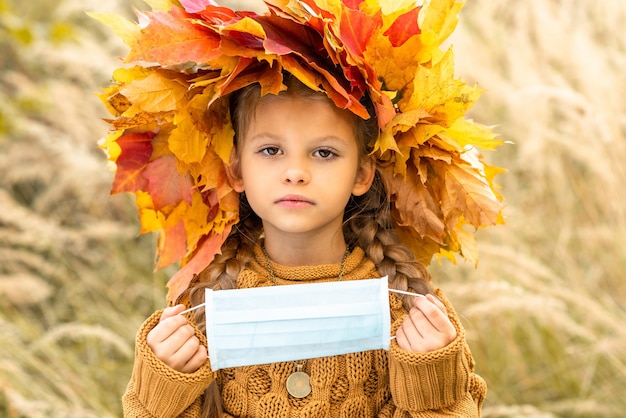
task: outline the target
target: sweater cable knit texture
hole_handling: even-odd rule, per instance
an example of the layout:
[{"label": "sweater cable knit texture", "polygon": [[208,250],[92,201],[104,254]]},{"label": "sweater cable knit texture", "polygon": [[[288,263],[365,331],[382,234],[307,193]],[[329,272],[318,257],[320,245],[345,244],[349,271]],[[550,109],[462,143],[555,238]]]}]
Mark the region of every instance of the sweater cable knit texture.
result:
[{"label": "sweater cable knit texture", "polygon": [[[484,381],[473,372],[473,361],[465,340],[465,333],[454,311],[439,290],[436,295],[444,302],[451,320],[457,330],[457,338],[444,348],[428,353],[413,353],[404,351],[392,340],[389,351],[377,350],[307,360],[303,369],[310,377],[312,392],[303,399],[294,398],[287,392],[285,383],[290,374],[297,370],[295,362],[285,362],[212,371],[209,360],[196,372],[188,374],[174,371],[156,358],[146,343],[146,334],[158,323],[160,312],[153,314],[141,327],[136,340],[136,359],[132,377],[123,398],[124,417],[200,417],[203,393],[210,383],[216,378],[226,413],[220,418],[353,418],[478,417],[486,391]],[[271,263],[278,285],[335,281],[341,265],[288,267]],[[255,258],[237,280],[237,288],[273,286],[266,268],[262,250],[258,245],[255,249]],[[380,277],[374,266],[359,247],[347,257],[343,280],[356,280]],[[393,334],[407,313],[398,297],[392,294],[389,299]],[[207,339],[197,330],[198,336],[205,345]]]}]

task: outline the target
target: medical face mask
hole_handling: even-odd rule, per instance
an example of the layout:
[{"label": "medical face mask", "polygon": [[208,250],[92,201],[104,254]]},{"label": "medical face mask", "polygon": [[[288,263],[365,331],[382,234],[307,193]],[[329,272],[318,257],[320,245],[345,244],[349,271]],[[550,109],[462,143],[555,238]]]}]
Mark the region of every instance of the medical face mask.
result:
[{"label": "medical face mask", "polygon": [[378,349],[389,350],[390,338],[390,322],[388,281],[385,277],[378,279],[292,285],[214,291],[208,288],[205,294],[206,328],[211,369],[216,370],[224,368],[308,359]]}]

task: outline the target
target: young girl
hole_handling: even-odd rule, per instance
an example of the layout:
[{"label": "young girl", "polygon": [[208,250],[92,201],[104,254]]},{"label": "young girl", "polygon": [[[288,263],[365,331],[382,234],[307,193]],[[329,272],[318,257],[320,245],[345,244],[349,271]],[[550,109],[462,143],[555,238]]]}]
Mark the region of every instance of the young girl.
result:
[{"label": "young girl", "polygon": [[[356,76],[343,57],[333,71],[331,55],[325,56],[328,62],[312,66],[326,76],[331,73],[335,82],[307,77],[302,67],[282,58],[282,68],[274,62],[269,79],[264,71],[239,83],[232,80],[246,71],[235,71],[216,99],[227,101],[219,110],[232,125],[235,133],[228,163],[224,165],[227,184],[239,195],[238,220],[219,248],[219,253],[172,299],[173,305],[152,315],[138,331],[135,367],[122,403],[126,417],[396,417],[479,416],[487,385],[474,372],[474,365],[460,321],[441,291],[433,286],[424,265],[415,258],[414,242],[408,247],[399,218],[412,219],[397,202],[414,191],[389,177],[388,165],[398,163],[381,152],[381,138],[393,122],[385,112],[386,98],[366,81],[347,80]],[[389,350],[374,350],[320,358],[212,370],[207,354],[205,310],[179,315],[186,309],[204,304],[204,289],[220,290],[369,279],[387,276],[390,288],[426,296],[389,295],[392,340]],[[170,138],[151,133],[143,137],[132,131],[133,147],[121,140],[122,156],[146,138],[152,145],[150,163],[166,152],[162,141],[172,142],[172,129],[162,129]],[[219,16],[221,26],[230,12],[206,5],[201,15],[197,2],[181,1],[186,13],[211,23]],[[142,113],[142,103],[121,87],[111,97],[127,99],[129,106],[110,103],[120,115]],[[298,36],[282,16],[292,9],[275,7],[270,26],[287,37]],[[294,394],[286,381],[296,370],[308,374],[310,390]],[[315,3],[299,3],[306,6],[307,30],[320,27],[316,16],[333,16]],[[238,30],[259,37],[259,29],[234,18]],[[414,150],[404,149],[410,156],[407,171],[422,170]],[[423,111],[418,120],[434,126],[438,113]],[[195,125],[200,130],[216,118],[206,114]],[[472,211],[457,210],[455,225]],[[440,147],[438,157],[444,158],[445,147],[433,140],[431,147]],[[250,42],[250,38],[238,35],[229,41]],[[341,96],[341,84],[356,87]],[[204,73],[190,81],[192,92]],[[224,41],[222,27],[220,48],[234,48]],[[182,13],[173,5],[169,11],[170,17]],[[269,22],[255,15],[253,20],[262,26]],[[304,38],[320,47],[309,31]],[[341,3],[344,16],[354,10]],[[402,116],[402,106],[394,104],[393,111]],[[279,84],[277,89],[268,88],[268,79]],[[153,22],[164,21],[162,14],[154,14]],[[414,17],[411,7],[407,13],[393,15]],[[411,132],[397,124],[397,133]],[[128,120],[119,124],[127,130]],[[199,175],[194,181],[207,181]]]}]

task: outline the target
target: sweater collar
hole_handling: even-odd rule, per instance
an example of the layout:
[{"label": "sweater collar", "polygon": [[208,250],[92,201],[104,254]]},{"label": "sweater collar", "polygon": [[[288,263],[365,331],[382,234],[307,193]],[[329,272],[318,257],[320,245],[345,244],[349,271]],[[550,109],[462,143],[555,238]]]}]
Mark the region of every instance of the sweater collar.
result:
[{"label": "sweater collar", "polygon": [[[285,284],[305,282],[319,282],[336,281],[341,269],[341,263],[310,266],[285,266],[274,262],[270,260],[271,267],[279,284]],[[254,249],[254,259],[249,263],[248,268],[264,279],[270,280],[270,275],[268,271],[264,254],[261,247],[258,243]],[[365,256],[364,252],[361,248],[357,247],[347,256],[344,271],[344,280],[351,280],[350,276],[363,263]]]}]

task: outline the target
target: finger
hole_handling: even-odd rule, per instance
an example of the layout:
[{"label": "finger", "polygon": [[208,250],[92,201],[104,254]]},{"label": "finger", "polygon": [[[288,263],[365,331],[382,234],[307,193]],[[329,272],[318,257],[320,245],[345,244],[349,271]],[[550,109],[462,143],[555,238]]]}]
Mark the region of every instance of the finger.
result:
[{"label": "finger", "polygon": [[422,310],[414,306],[409,312],[408,318],[410,321],[410,323],[415,329],[421,338],[425,338],[429,335],[438,331],[434,326],[430,320]]},{"label": "finger", "polygon": [[427,297],[415,301],[415,308],[421,312],[426,320],[427,320],[434,329],[440,332],[448,331],[451,325],[452,325],[448,317],[446,312],[441,309],[432,298]]},{"label": "finger", "polygon": [[[193,327],[187,324],[178,328],[170,335],[162,341],[154,342],[148,341],[149,346],[157,357],[171,367],[179,371],[193,354],[198,344]],[[175,318],[170,318],[166,322],[171,320]]]},{"label": "finger", "polygon": [[194,354],[191,358],[185,365],[182,370],[183,372],[188,373],[192,373],[199,369],[204,363],[208,357],[207,350],[205,346],[200,343]]},{"label": "finger", "polygon": [[188,364],[190,361],[196,354],[200,345],[201,345],[199,339],[194,335],[185,340],[181,345],[177,351],[172,354],[169,358],[170,366],[177,370],[185,372],[185,371],[189,370]]},{"label": "finger", "polygon": [[432,328],[428,321],[419,310],[412,308],[408,315],[403,321],[396,334],[399,346],[408,351],[423,351],[424,341],[425,337],[428,335],[425,328]]},{"label": "finger", "polygon": [[172,336],[178,329],[188,324],[187,320],[184,316],[180,315],[175,315],[167,317],[160,322],[148,333],[147,338],[148,344],[156,344],[161,343]]},{"label": "finger", "polygon": [[160,320],[161,321],[170,317],[172,317],[178,314],[184,310],[186,305],[180,304],[164,309],[161,315]]},{"label": "finger", "polygon": [[443,312],[447,315],[447,309],[443,302],[434,295],[430,294],[426,295],[426,298],[433,303]]},{"label": "finger", "polygon": [[413,348],[408,336],[407,335],[407,331],[405,331],[405,327],[403,326],[404,322],[398,329],[396,332],[396,341],[399,347],[404,350],[407,351],[415,351]]}]

